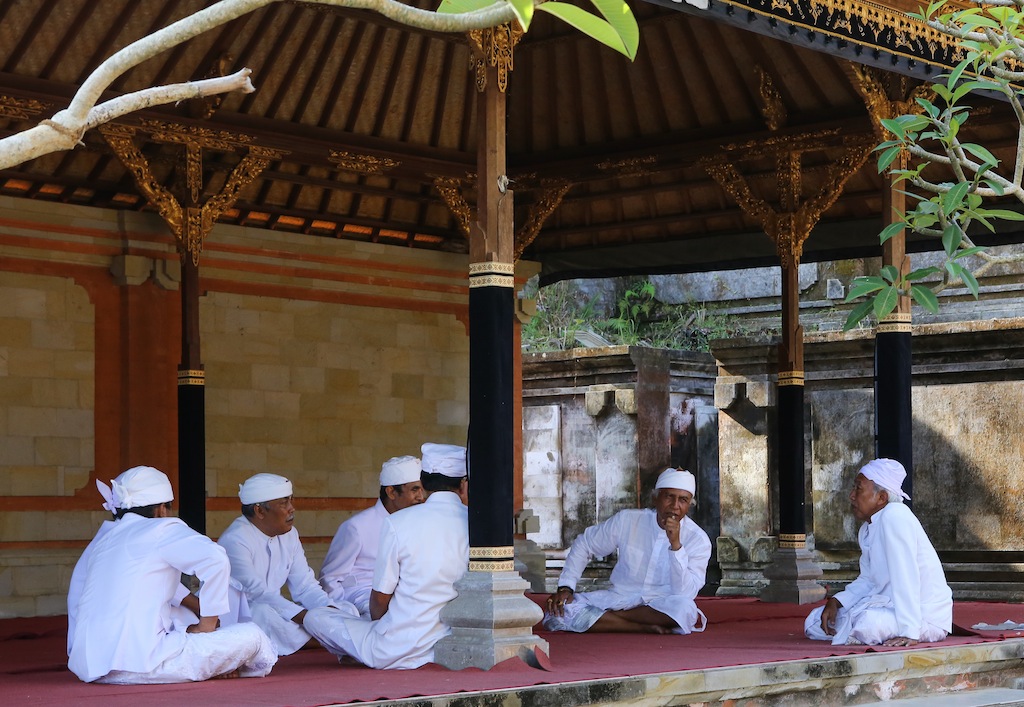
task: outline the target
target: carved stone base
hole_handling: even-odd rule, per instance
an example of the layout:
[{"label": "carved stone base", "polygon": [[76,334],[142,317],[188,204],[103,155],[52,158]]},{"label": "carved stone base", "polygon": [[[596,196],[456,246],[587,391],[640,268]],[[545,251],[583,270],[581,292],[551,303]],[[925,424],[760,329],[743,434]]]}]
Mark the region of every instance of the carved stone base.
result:
[{"label": "carved stone base", "polygon": [[544,593],[548,591],[546,585],[546,555],[534,541],[524,538],[514,538],[515,569],[529,585],[529,591],[536,593]]},{"label": "carved stone base", "polygon": [[818,581],[823,577],[823,572],[812,554],[805,548],[779,548],[775,553],[770,564],[763,571],[769,585],[759,594],[762,601],[804,604],[816,602],[825,598],[826,590]]},{"label": "carved stone base", "polygon": [[[442,610],[441,619],[452,628],[452,633],[435,644],[435,662],[451,669],[474,667],[488,669],[509,658],[518,657],[534,667],[544,664],[549,651],[547,642],[532,634],[532,627],[541,620],[543,613],[539,606],[524,596],[524,591],[530,587],[516,572],[479,572],[469,571],[454,585],[460,595]],[[537,651],[544,653],[539,659]]]}]

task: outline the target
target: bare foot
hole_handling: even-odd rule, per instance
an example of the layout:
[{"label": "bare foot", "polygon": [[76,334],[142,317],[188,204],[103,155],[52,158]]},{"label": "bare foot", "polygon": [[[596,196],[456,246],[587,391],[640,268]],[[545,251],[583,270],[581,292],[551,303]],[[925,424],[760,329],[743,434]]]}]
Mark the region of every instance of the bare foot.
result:
[{"label": "bare foot", "polygon": [[240,678],[240,672],[239,668],[229,672],[214,676],[210,679],[229,679]]},{"label": "bare foot", "polygon": [[672,634],[673,629],[665,627],[655,624],[645,624],[645,632],[647,632],[661,635],[665,635]]}]

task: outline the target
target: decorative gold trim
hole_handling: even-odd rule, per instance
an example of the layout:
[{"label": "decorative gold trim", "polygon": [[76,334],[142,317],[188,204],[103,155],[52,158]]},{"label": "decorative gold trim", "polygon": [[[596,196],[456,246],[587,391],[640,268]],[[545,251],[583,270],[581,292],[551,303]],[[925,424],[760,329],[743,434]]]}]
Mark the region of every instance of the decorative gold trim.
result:
[{"label": "decorative gold trim", "polygon": [[806,534],[786,534],[780,533],[778,537],[778,545],[780,548],[793,549],[797,549],[806,548]]},{"label": "decorative gold trim", "polygon": [[485,287],[501,287],[511,289],[515,287],[514,277],[510,276],[492,275],[470,277],[469,289]]},{"label": "decorative gold trim", "polygon": [[142,129],[150,133],[153,140],[157,142],[188,144],[193,144],[204,148],[231,151],[240,146],[251,146],[254,142],[254,138],[249,135],[223,130],[216,130],[195,126],[189,126],[177,123],[158,120],[144,119],[140,121]]},{"label": "decorative gold trim", "polygon": [[788,113],[781,96],[770,75],[760,65],[755,65],[755,72],[759,79],[759,108],[769,130],[775,131],[780,129],[787,123]]},{"label": "decorative gold trim", "polygon": [[529,210],[526,222],[515,234],[514,255],[514,260],[519,260],[525,250],[536,238],[544,223],[561,203],[567,193],[573,186],[572,182],[560,180],[543,180],[541,185],[543,192]]},{"label": "decorative gold trim", "polygon": [[7,95],[0,95],[0,117],[6,118],[26,120],[30,119],[46,111],[49,104],[33,99],[22,99]]},{"label": "decorative gold trim", "polygon": [[805,383],[805,372],[802,370],[796,370],[792,371],[782,371],[778,373],[778,386],[803,386]]},{"label": "decorative gold trim", "polygon": [[652,173],[652,168],[656,166],[658,160],[656,156],[652,155],[633,158],[626,158],[614,161],[604,161],[594,165],[599,169],[619,177],[623,177],[646,176]]},{"label": "decorative gold trim", "polygon": [[462,194],[461,188],[462,184],[459,179],[450,177],[435,177],[432,183],[454,217],[461,233],[466,239],[470,239],[470,225],[472,218],[472,210]]},{"label": "decorative gold trim", "polygon": [[486,87],[486,64],[497,68],[498,89],[503,93],[507,90],[508,74],[514,69],[514,48],[523,36],[523,31],[517,21],[492,28],[468,31],[467,35],[475,50],[476,56],[470,58],[470,69],[476,71],[477,90],[482,93]]},{"label": "decorative gold trim", "polygon": [[469,571],[488,572],[510,572],[515,570],[514,560],[498,561],[492,561],[470,560],[468,569]]},{"label": "decorative gold trim", "polygon": [[494,546],[472,547],[471,545],[469,555],[471,560],[478,559],[491,559],[496,558],[505,559],[514,557],[514,546]]},{"label": "decorative gold trim", "polygon": [[903,312],[892,312],[878,323],[877,329],[877,333],[912,333],[912,314]]},{"label": "decorative gold trim", "polygon": [[508,275],[514,275],[515,269],[515,264],[497,261],[484,261],[486,262],[472,263],[469,264],[469,273],[470,277],[489,274]]},{"label": "decorative gold trim", "polygon": [[205,370],[189,369],[191,370],[179,370],[177,376],[177,382],[178,386],[205,386]]},{"label": "decorative gold trim", "polygon": [[387,171],[400,166],[401,162],[388,158],[343,151],[330,150],[328,159],[340,169],[367,175],[382,175]]}]

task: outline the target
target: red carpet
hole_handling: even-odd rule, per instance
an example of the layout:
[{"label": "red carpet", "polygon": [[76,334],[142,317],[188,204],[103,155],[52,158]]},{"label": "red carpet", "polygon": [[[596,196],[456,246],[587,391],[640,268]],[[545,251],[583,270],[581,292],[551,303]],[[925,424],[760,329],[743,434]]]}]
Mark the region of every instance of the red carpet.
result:
[{"label": "red carpet", "polygon": [[[625,676],[861,653],[876,650],[905,650],[896,648],[836,647],[807,640],[802,636],[802,621],[811,607],[764,603],[752,598],[702,598],[697,601],[710,620],[707,632],[685,636],[539,634],[550,643],[551,672],[531,668],[514,659],[487,672],[475,669],[452,671],[432,664],[413,671],[377,671],[355,666],[341,666],[324,650],[305,651],[282,659],[268,678],[257,680],[217,680],[204,683],[162,686],[110,686],[80,683],[66,668],[65,617],[0,620],[0,665],[4,703],[35,705],[135,705],[144,701],[147,707],[167,705],[288,705],[305,706],[456,693]],[[967,628],[979,622],[998,624],[1008,619],[1024,622],[1024,605],[968,602],[955,605],[955,624]],[[989,632],[983,635],[965,630],[971,635],[952,635],[943,645],[967,644],[1020,636],[1023,632]]]}]

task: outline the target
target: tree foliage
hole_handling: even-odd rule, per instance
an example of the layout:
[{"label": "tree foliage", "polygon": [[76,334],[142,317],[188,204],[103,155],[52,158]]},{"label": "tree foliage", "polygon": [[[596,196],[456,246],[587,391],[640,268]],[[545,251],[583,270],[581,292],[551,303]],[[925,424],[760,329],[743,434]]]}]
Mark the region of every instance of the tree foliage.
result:
[{"label": "tree foliage", "polygon": [[[936,99],[917,98],[918,112],[881,121],[891,138],[878,145],[878,173],[891,172],[904,185],[909,207],[879,234],[882,243],[905,229],[940,240],[945,254],[941,266],[923,268],[901,275],[894,266],[883,267],[877,276],[855,278],[846,301],[869,297],[852,310],[844,327],[849,330],[871,314],[880,320],[895,310],[900,296],[909,296],[917,304],[934,313],[940,305],[936,295],[949,286],[963,286],[977,299],[979,292],[978,277],[994,265],[1021,259],[1016,255],[995,255],[976,245],[971,235],[982,229],[994,232],[1000,221],[1024,221],[1024,214],[1012,208],[999,208],[995,202],[1010,200],[1024,206],[1024,105],[1024,0],[978,0],[972,8],[949,11],[946,0],[939,0],[914,16],[958,41],[964,56],[954,69],[931,85]],[[1018,139],[1013,164],[1005,166],[985,146],[961,139],[973,108],[967,101],[980,93],[997,96],[1009,104],[1018,123]],[[937,278],[938,285],[925,284]]]}]

